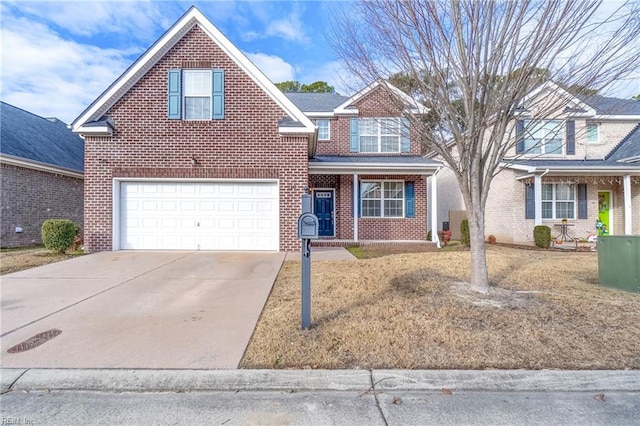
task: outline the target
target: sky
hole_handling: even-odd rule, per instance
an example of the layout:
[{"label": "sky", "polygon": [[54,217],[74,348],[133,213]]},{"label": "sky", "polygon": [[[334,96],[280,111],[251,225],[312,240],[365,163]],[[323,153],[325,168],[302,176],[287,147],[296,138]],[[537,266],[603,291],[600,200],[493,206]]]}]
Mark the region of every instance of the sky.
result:
[{"label": "sky", "polygon": [[345,93],[340,77],[340,63],[329,47],[324,33],[331,9],[346,3],[326,1],[251,1],[75,1],[27,1],[0,0],[0,33],[2,46],[0,89],[0,100],[44,117],[56,117],[69,124],[136,60],[174,23],[194,4],[206,17],[274,82],[293,80],[308,83],[323,80]]},{"label": "sky", "polygon": [[[350,2],[329,0],[319,1],[186,1],[160,0],[64,1],[0,0],[0,41],[1,45],[0,100],[44,117],[56,117],[69,124],[136,60],[176,21],[194,4],[206,17],[274,82],[297,80],[306,84],[321,80],[326,81],[342,94],[349,95],[351,85],[344,81],[345,73],[337,56],[330,47],[325,34],[331,30],[331,10],[348,6]],[[640,78],[608,95],[626,98],[640,93]]]}]

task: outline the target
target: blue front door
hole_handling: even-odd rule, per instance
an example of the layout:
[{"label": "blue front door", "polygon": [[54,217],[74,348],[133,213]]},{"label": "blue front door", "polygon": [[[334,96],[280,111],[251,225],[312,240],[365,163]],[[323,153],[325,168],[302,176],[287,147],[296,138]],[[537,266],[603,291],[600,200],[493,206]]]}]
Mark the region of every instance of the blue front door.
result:
[{"label": "blue front door", "polygon": [[334,192],[329,190],[317,190],[313,192],[314,198],[314,214],[318,217],[319,227],[319,236],[334,236]]}]

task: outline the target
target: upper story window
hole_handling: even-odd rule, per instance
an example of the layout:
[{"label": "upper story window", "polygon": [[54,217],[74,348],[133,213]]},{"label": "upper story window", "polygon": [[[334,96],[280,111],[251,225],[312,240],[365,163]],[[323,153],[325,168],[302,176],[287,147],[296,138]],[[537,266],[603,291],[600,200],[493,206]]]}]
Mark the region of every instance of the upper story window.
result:
[{"label": "upper story window", "polygon": [[564,129],[562,120],[524,120],[524,151],[528,154],[562,154],[563,150],[563,137]]},{"label": "upper story window", "polygon": [[326,119],[319,119],[315,121],[318,128],[318,140],[330,140],[330,120]]},{"label": "upper story window", "polygon": [[168,119],[199,120],[224,119],[224,71],[213,69],[171,69],[168,75]]},{"label": "upper story window", "polygon": [[351,140],[350,144],[351,152],[370,153],[397,153],[410,151],[409,138],[408,120],[395,117],[389,117],[385,118],[369,118],[351,119],[351,126],[350,130]]},{"label": "upper story window", "polygon": [[212,95],[212,76],[210,70],[183,70],[184,94],[184,119],[189,120],[202,120],[211,119]]},{"label": "upper story window", "polygon": [[599,124],[594,122],[587,122],[586,127],[587,142],[590,143],[598,143],[599,141]]},{"label": "upper story window", "polygon": [[518,120],[516,123],[516,154],[535,155],[575,155],[575,122],[572,120]]}]

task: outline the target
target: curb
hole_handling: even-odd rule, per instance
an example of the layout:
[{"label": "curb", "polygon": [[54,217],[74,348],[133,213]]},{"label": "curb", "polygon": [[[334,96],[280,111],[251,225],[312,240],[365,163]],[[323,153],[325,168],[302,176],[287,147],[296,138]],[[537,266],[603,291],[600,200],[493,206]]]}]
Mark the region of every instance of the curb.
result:
[{"label": "curb", "polygon": [[374,389],[380,391],[440,391],[444,388],[454,391],[533,392],[556,391],[579,392],[613,391],[628,392],[640,392],[640,370],[602,370],[576,371],[554,370],[349,370],[167,370],[123,369],[0,369],[2,392],[18,390],[81,390],[123,392],[129,391],[146,392],[225,391],[275,391],[279,390],[314,391],[351,391],[364,392]]}]

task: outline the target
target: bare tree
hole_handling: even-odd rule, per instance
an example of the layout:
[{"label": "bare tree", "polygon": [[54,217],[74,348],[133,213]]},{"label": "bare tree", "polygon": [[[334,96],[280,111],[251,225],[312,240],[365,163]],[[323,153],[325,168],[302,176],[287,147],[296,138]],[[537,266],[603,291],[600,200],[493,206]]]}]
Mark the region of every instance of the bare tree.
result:
[{"label": "bare tree", "polygon": [[[516,143],[513,122],[521,111],[522,101],[537,86],[549,78],[559,87],[582,87],[600,91],[625,78],[640,67],[640,12],[638,1],[607,3],[598,1],[546,0],[491,1],[473,0],[408,0],[404,1],[370,0],[350,5],[347,11],[335,13],[331,41],[349,71],[363,84],[379,79],[386,79],[399,72],[407,75],[414,95],[437,112],[437,124],[418,116],[406,115],[429,149],[435,152],[455,174],[466,206],[471,236],[471,289],[487,293],[489,284],[484,240],[485,206],[492,180],[501,169],[500,164]],[[548,98],[526,106],[540,114],[553,114],[559,107]]]}]

